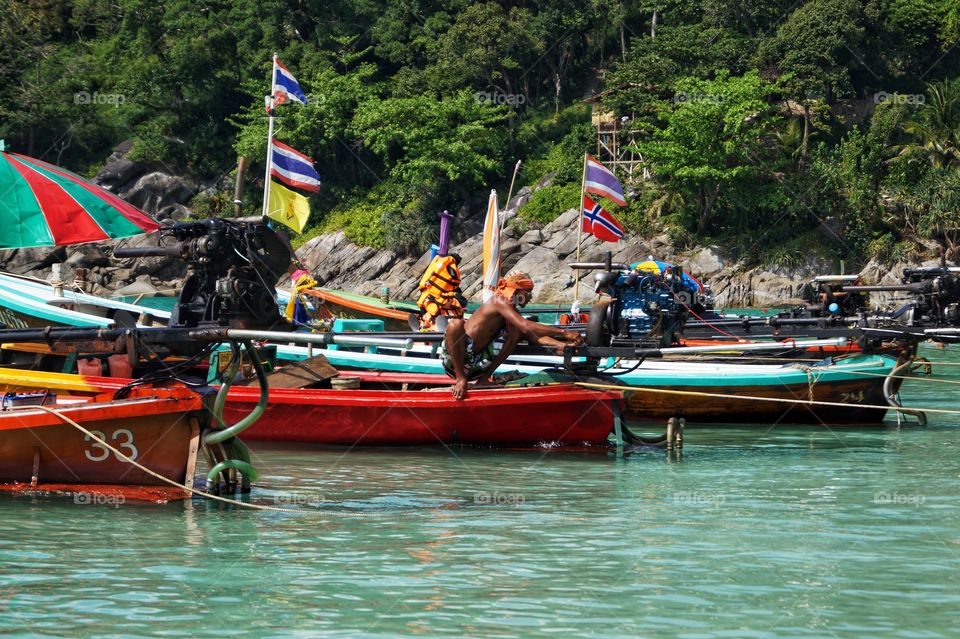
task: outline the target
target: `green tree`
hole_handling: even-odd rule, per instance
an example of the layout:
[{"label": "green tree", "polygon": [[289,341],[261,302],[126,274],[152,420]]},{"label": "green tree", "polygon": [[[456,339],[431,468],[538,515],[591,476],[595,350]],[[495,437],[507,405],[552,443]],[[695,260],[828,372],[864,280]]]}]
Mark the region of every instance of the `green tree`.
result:
[{"label": "green tree", "polygon": [[499,93],[511,111],[511,124],[521,96],[525,99],[530,95],[528,77],[525,71],[548,46],[533,29],[533,15],[530,9],[515,7],[508,10],[494,2],[471,4],[461,12],[452,26],[439,40],[437,62],[438,86],[447,91],[468,87],[478,88],[488,94],[487,98],[496,100]]},{"label": "green tree", "polygon": [[409,184],[443,182],[450,184],[461,194],[464,202],[470,202],[473,189],[481,185],[503,167],[505,144],[503,133],[497,131],[496,125],[504,119],[503,109],[478,101],[467,90],[443,100],[427,95],[412,98],[393,98],[361,104],[351,125],[368,148],[382,159],[392,178]]},{"label": "green tree", "polygon": [[715,80],[699,80],[691,78],[679,81],[674,87],[680,100],[659,116],[663,124],[652,134],[650,141],[639,145],[639,149],[652,166],[655,176],[670,190],[681,195],[684,201],[694,207],[697,233],[704,234],[712,227],[717,199],[725,189],[735,196],[738,189],[749,188],[750,182],[769,176],[770,170],[764,161],[763,137],[776,120],[766,99],[775,90],[773,85],[761,79],[755,71],[739,77],[731,77],[721,72]]},{"label": "green tree", "polygon": [[778,29],[774,37],[762,43],[759,54],[763,64],[781,78],[781,86],[789,97],[797,101],[803,108],[804,126],[799,163],[801,169],[808,159],[813,123],[813,105],[820,96],[830,105],[838,94],[848,94],[853,91],[851,66],[860,64],[863,54],[860,50],[864,32],[861,4],[855,0],[811,0],[794,10]]},{"label": "green tree", "polygon": [[934,168],[948,168],[960,164],[960,79],[953,79],[928,85],[926,99],[921,108],[917,118],[906,122],[903,128],[914,139],[901,148],[901,154],[925,157]]}]

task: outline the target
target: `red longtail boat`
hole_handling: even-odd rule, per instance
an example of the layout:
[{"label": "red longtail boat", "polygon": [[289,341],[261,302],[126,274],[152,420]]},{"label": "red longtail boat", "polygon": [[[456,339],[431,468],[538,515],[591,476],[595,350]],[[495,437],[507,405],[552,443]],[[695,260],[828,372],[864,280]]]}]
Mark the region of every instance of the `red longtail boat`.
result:
[{"label": "red longtail boat", "polygon": [[[245,439],[312,443],[334,445],[391,446],[453,444],[497,446],[515,446],[548,443],[557,445],[602,444],[613,429],[614,403],[621,401],[622,393],[587,390],[570,384],[544,387],[470,389],[466,400],[454,400],[448,387],[419,390],[387,390],[271,389],[267,412],[243,434]],[[257,399],[258,391],[253,388],[232,388],[229,394],[224,416],[228,421],[248,412]]]},{"label": "red longtail boat", "polygon": [[[615,406],[624,400],[621,391],[599,391],[568,384],[528,387],[471,388],[465,401],[453,399],[450,390],[451,379],[443,375],[359,371],[348,374],[360,379],[363,386],[357,389],[306,388],[270,388],[267,410],[243,435],[244,440],[283,441],[333,445],[390,446],[453,444],[511,446],[546,443],[561,445],[602,444],[613,429]],[[130,380],[7,369],[0,369],[0,379],[9,388],[56,388],[66,392],[91,393],[119,388]],[[229,390],[224,415],[227,424],[249,413],[259,397],[259,388],[235,386]]]}]

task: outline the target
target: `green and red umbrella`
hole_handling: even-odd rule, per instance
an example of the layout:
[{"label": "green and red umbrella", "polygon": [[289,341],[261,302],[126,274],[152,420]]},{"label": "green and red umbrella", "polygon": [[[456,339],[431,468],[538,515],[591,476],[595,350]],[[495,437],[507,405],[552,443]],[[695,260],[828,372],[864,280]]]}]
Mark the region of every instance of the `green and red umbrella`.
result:
[{"label": "green and red umbrella", "polygon": [[66,170],[36,159],[10,152],[0,152],[0,249],[53,246],[65,245],[127,237],[156,230],[160,225],[140,210],[107,191]]}]

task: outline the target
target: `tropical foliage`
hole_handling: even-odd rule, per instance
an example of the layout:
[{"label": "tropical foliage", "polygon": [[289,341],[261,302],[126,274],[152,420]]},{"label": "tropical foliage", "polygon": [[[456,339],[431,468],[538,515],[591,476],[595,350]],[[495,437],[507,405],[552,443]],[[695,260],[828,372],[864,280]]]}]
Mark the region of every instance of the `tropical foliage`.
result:
[{"label": "tropical foliage", "polygon": [[[525,224],[545,224],[575,200],[583,153],[598,151],[590,112],[611,112],[620,123],[618,147],[643,163],[623,175],[632,197],[623,221],[636,233],[669,232],[677,241],[723,243],[748,258],[793,261],[812,251],[859,259],[891,260],[936,243],[956,252],[960,239],[960,12],[956,0],[610,0],[530,0],[506,3],[489,0],[89,0],[0,0],[0,133],[13,148],[92,175],[119,142],[131,140],[130,159],[206,179],[230,175],[240,154],[252,159],[246,202],[258,201],[267,122],[263,110],[272,53],[277,52],[310,96],[307,107],[281,106],[277,129],[281,139],[315,158],[325,186],[313,200],[312,232],[340,227],[357,242],[415,253],[431,241],[441,209],[481,216],[489,187],[505,193],[515,161],[525,160],[519,185],[552,184],[520,211]],[[196,204],[207,215],[232,197],[206,193]]]}]

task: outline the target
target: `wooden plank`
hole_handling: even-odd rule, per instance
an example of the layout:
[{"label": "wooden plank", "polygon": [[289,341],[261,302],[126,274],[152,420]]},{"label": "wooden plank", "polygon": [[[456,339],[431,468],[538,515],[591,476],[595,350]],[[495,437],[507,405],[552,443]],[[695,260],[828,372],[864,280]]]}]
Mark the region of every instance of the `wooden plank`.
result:
[{"label": "wooden plank", "polygon": [[[267,374],[267,380],[270,388],[307,388],[318,385],[322,382],[338,376],[339,372],[328,361],[324,355],[317,355],[311,358],[296,362],[291,362],[278,369]],[[252,386],[258,384],[255,378],[237,384],[244,386]]]}]

